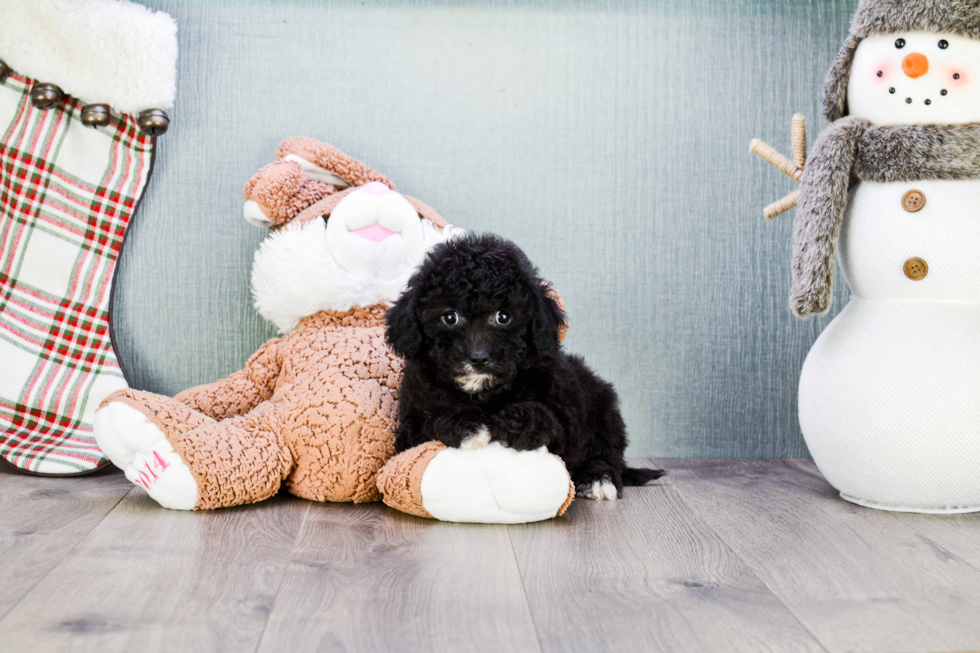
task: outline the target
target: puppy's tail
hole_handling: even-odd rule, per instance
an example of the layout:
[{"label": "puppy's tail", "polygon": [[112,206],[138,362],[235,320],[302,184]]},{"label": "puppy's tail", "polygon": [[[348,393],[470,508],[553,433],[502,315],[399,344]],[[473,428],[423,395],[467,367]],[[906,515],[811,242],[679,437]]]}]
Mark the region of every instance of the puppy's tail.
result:
[{"label": "puppy's tail", "polygon": [[627,467],[622,474],[623,486],[642,486],[651,481],[660,478],[665,475],[666,471],[661,469],[633,468]]}]

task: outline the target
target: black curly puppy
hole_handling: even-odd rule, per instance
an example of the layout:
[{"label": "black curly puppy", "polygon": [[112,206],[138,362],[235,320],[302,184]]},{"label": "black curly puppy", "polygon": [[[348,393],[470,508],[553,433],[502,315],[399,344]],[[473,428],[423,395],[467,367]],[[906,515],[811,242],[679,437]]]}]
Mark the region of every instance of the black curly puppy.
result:
[{"label": "black curly puppy", "polygon": [[493,235],[468,235],[436,246],[410,281],[407,290],[387,313],[387,342],[406,361],[399,396],[399,424],[395,446],[399,452],[435,438],[450,447],[474,448],[495,439],[517,450],[532,450],[544,446],[564,460],[579,495],[594,499],[614,499],[621,495],[623,485],[641,485],[664,474],[659,470],[627,468],[623,457],[627,438],[614,387],[596,376],[579,357],[566,355],[560,347],[559,331],[565,316],[531,262],[515,244]]}]

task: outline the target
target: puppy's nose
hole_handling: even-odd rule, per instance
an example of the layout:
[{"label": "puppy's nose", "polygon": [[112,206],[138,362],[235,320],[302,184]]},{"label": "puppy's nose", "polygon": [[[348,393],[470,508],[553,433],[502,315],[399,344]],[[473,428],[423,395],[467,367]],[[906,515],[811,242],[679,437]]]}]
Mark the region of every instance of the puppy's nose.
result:
[{"label": "puppy's nose", "polygon": [[489,353],[484,349],[472,349],[470,356],[470,363],[476,366],[484,366],[489,360]]}]

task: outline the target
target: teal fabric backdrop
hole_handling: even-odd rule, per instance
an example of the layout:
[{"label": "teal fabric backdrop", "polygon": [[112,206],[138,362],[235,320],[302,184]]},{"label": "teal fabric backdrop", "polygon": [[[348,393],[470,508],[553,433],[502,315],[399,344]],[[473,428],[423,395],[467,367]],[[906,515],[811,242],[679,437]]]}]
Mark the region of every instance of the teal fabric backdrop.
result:
[{"label": "teal fabric backdrop", "polygon": [[[121,260],[115,308],[116,344],[136,386],[166,394],[234,372],[273,331],[251,309],[248,282],[252,255],[265,233],[241,219],[241,188],[286,136],[308,135],[331,143],[387,175],[404,191],[432,205],[451,222],[469,229],[495,231],[517,241],[562,292],[572,324],[566,349],[581,354],[620,390],[633,456],[694,457],[806,456],[796,417],[797,379],[805,354],[829,318],[800,322],[787,311],[792,213],[767,224],[761,208],[792,189],[792,182],[748,153],[748,141],[756,135],[788,153],[790,117],[797,110],[809,117],[811,143],[823,123],[818,110],[823,77],[844,37],[856,0],[664,0],[657,2],[526,2],[458,3],[436,1],[276,2],[145,0],[179,20],[179,89],[170,132],[160,139],[156,169]],[[847,298],[840,287],[835,312]]]}]

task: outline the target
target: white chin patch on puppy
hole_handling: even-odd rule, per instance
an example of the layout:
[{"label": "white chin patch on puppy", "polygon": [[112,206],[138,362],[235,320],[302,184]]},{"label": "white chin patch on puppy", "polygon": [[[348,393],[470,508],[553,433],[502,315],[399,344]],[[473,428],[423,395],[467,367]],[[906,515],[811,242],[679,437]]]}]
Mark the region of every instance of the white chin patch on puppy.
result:
[{"label": "white chin patch on puppy", "polygon": [[494,382],[493,374],[479,373],[468,363],[466,363],[461,374],[455,377],[455,382],[460,389],[469,394],[475,394],[491,387]]}]

